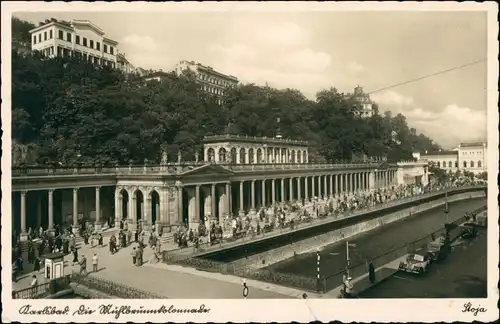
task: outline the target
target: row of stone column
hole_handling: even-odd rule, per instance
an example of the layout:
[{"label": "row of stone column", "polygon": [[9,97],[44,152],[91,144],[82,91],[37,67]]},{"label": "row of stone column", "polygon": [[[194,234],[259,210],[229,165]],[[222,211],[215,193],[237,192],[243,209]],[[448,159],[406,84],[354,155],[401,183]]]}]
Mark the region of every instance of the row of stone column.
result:
[{"label": "row of stone column", "polygon": [[[21,191],[20,195],[21,201],[21,208],[20,212],[21,216],[21,238],[22,240],[26,239],[27,234],[26,221],[26,197],[27,191]],[[54,230],[54,217],[53,206],[54,204],[53,199],[54,189],[48,189],[48,231],[50,232]],[[79,188],[73,188],[73,233],[77,234],[78,224],[78,192]],[[100,220],[100,187],[96,187],[95,197],[96,205],[96,218],[95,225],[96,229],[100,229],[101,225]]]}]

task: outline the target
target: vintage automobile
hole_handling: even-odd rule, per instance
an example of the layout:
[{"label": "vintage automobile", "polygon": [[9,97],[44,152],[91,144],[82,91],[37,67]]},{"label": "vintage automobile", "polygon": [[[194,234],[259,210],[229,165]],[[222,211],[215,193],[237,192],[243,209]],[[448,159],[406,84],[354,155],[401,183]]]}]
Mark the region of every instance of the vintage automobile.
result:
[{"label": "vintage automobile", "polygon": [[406,256],[406,261],[400,262],[399,266],[399,270],[401,271],[420,274],[423,274],[427,272],[429,267],[430,261],[429,257],[427,253],[413,253]]},{"label": "vintage automobile", "polygon": [[427,250],[429,258],[432,261],[439,261],[444,259],[448,256],[449,250],[446,245],[446,241],[445,237],[440,237],[427,244]]},{"label": "vintage automobile", "polygon": [[474,238],[478,235],[478,231],[477,226],[479,225],[475,222],[466,222],[460,225],[461,231],[461,238],[467,239],[468,238]]}]

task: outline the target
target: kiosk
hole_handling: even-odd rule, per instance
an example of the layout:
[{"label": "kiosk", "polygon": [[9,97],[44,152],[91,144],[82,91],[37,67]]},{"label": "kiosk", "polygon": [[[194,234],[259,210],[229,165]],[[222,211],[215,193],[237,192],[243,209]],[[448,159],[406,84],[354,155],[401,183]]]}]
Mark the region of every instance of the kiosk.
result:
[{"label": "kiosk", "polygon": [[42,256],[45,258],[45,278],[49,280],[51,280],[65,276],[64,275],[64,253],[49,253],[51,254],[46,254]]}]

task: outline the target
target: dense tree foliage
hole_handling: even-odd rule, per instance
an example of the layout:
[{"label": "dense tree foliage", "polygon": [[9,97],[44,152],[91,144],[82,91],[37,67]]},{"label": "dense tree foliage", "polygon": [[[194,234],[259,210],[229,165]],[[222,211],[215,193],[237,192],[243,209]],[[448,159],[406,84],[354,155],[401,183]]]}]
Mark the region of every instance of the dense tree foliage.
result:
[{"label": "dense tree foliage", "polygon": [[[180,149],[184,160],[193,159],[195,151],[200,151],[202,138],[206,135],[227,133],[254,136],[276,136],[278,132],[285,138],[308,140],[311,145],[311,161],[332,161],[349,160],[360,156],[379,157],[384,156],[391,160],[409,160],[413,151],[435,150],[439,148],[432,140],[408,127],[405,117],[400,114],[393,117],[390,113],[363,119],[357,116],[355,103],[334,88],[318,91],[316,101],[309,100],[297,90],[291,89],[278,90],[267,86],[241,85],[227,92],[221,105],[217,103],[214,97],[204,92],[195,81],[195,76],[189,73],[182,75],[170,74],[161,81],[144,82],[138,76],[126,75],[107,67],[99,67],[77,58],[46,58],[36,53],[29,55],[21,54],[14,50],[12,56],[12,134],[14,143],[30,154],[21,154],[13,163],[25,159],[27,163],[48,164],[58,162],[67,165],[78,163],[107,165],[114,164],[142,163],[146,160],[158,163],[163,149],[167,148],[172,160]],[[19,21],[13,24],[13,34],[24,39],[29,26]]]}]

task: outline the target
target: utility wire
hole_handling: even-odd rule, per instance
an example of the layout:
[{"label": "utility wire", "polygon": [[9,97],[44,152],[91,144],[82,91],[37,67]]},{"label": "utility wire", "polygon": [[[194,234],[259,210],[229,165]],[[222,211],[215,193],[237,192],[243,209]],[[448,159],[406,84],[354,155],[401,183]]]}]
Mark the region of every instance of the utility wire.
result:
[{"label": "utility wire", "polygon": [[470,66],[481,63],[486,61],[486,59],[476,61],[472,62],[459,66],[440,71],[427,75],[396,84],[382,88],[369,92],[368,93],[368,94],[372,94],[378,92],[386,90],[403,85],[411,83],[425,79],[435,76],[464,68]]}]

